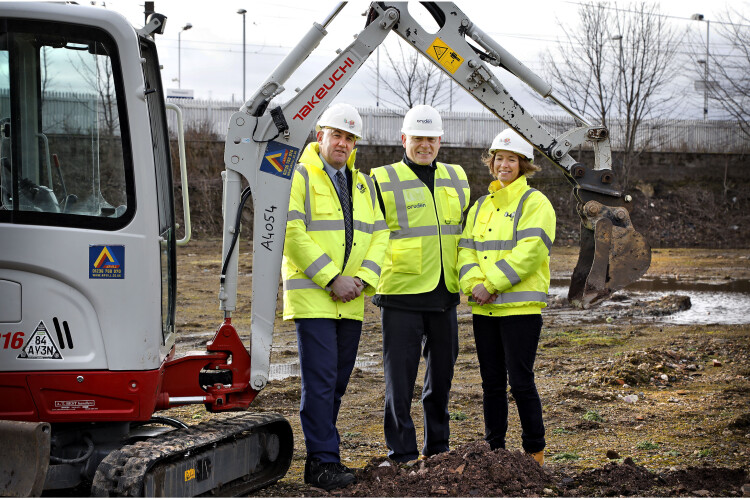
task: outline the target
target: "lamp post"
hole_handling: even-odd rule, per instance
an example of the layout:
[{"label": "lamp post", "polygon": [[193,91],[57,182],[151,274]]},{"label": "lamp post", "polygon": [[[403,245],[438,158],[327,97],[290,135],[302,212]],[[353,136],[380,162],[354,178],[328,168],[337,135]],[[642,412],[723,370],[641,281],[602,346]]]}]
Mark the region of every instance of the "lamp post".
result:
[{"label": "lamp post", "polygon": [[[707,121],[708,117],[708,100],[709,70],[709,45],[710,25],[710,21],[706,19],[703,14],[696,13],[691,16],[691,20],[706,21],[706,55],[704,63],[704,106],[703,111],[704,121]],[[702,63],[699,59],[697,63]]]},{"label": "lamp post", "polygon": [[616,83],[616,90],[618,93],[618,111],[622,110],[621,105],[622,107],[622,91],[621,89],[624,83],[620,80],[623,78],[625,69],[624,70],[623,49],[623,36],[619,34],[614,35],[610,36],[610,40],[618,41],[619,48],[618,67],[618,71]]},{"label": "lamp post", "polygon": [[178,34],[178,88],[182,89],[181,88],[181,33],[190,29],[193,27],[191,23],[186,23],[188,24],[184,25]]},{"label": "lamp post", "polygon": [[246,96],[246,13],[247,13],[246,9],[238,9],[236,13],[242,15],[243,25],[243,103],[245,102]]}]

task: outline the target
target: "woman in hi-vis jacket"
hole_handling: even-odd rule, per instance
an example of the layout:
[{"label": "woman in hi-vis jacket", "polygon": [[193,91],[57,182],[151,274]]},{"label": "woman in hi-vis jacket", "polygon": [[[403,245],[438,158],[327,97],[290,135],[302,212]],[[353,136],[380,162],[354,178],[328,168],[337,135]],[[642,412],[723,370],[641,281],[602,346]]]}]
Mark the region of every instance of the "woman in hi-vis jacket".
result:
[{"label": "woman in hi-vis jacket", "polygon": [[472,306],[474,335],[482,380],[486,440],[492,449],[504,448],[508,421],[507,384],[516,403],[522,428],[522,447],[541,465],[544,460],[545,436],[541,401],[535,385],[533,368],[542,326],[541,310],[546,304],[550,280],[550,250],[555,237],[556,218],[554,210],[546,196],[529,186],[526,179],[540,168],[532,164],[533,148],[513,130],[507,128],[494,139],[485,161],[494,180],[489,187],[489,193],[478,200],[470,210],[459,246],[458,263],[461,290],[467,295]]}]

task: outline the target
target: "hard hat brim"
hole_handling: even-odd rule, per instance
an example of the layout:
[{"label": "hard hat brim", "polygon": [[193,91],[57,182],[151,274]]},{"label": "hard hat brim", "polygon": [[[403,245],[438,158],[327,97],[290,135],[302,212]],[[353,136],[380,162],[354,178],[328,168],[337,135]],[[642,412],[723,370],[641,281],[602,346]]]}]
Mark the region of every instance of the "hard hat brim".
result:
[{"label": "hard hat brim", "polygon": [[533,161],[533,157],[530,158],[524,154],[510,149],[500,148],[495,148],[497,149],[492,149],[488,150],[490,155],[494,155],[497,151],[506,151],[517,155],[524,158],[529,161]]},{"label": "hard hat brim", "polygon": [[441,137],[444,133],[443,129],[439,131],[431,130],[402,130],[402,134],[409,136],[424,137]]}]

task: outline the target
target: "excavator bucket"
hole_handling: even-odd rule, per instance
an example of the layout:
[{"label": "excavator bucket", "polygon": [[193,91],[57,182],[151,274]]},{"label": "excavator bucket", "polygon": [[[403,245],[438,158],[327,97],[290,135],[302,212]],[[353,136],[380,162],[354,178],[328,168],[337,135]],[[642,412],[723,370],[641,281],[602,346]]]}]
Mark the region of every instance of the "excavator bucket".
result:
[{"label": "excavator bucket", "polygon": [[49,423],[41,422],[27,422],[0,420],[0,443],[2,443],[2,453],[0,453],[0,498],[9,496],[20,497],[38,496],[42,493],[48,468],[51,438],[51,428]]},{"label": "excavator bucket", "polygon": [[579,258],[572,276],[568,296],[569,302],[575,306],[586,309],[609,297],[612,293],[623,288],[642,277],[650,266],[651,256],[650,246],[644,237],[634,229],[627,210],[622,207],[610,207],[593,200],[586,203],[580,213],[582,219]]}]

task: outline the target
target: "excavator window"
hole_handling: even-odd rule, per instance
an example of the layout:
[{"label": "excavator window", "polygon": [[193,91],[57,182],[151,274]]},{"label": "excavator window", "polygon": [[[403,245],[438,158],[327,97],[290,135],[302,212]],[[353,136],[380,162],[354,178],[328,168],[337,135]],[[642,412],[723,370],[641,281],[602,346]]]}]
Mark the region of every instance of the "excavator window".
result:
[{"label": "excavator window", "polygon": [[120,119],[121,104],[118,99],[122,86],[115,45],[103,31],[64,23],[38,22],[8,19],[0,36],[0,221],[116,230],[127,224],[134,214],[133,171],[127,148],[128,133]]}]

